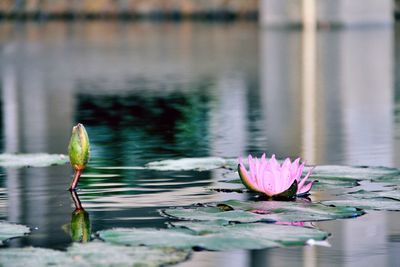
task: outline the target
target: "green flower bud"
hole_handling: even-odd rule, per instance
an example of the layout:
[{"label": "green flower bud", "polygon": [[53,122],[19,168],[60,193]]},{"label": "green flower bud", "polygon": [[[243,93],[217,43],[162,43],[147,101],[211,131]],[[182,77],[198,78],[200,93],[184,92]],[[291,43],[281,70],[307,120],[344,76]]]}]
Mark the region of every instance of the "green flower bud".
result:
[{"label": "green flower bud", "polygon": [[89,140],[87,132],[82,124],[78,123],[77,125],[73,127],[72,134],[69,145],[68,150],[69,148],[69,154],[70,162],[75,171],[82,171],[86,166],[88,162],[89,158]]}]

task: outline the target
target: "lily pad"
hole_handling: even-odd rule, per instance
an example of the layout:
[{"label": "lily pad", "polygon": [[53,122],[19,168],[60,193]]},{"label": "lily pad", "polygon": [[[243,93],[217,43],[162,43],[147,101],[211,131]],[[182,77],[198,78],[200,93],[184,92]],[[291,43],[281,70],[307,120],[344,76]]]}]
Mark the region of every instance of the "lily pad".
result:
[{"label": "lily pad", "polygon": [[21,167],[45,167],[55,165],[62,165],[68,163],[68,157],[64,155],[60,154],[51,154],[40,153],[36,154],[0,154],[0,167],[15,167],[13,168]]},{"label": "lily pad", "polygon": [[205,157],[203,158],[185,158],[173,160],[165,160],[153,162],[146,164],[146,168],[154,170],[163,171],[187,171],[191,170],[198,171],[206,171],[224,167],[228,161],[225,159],[217,157]]},{"label": "lily pad", "polygon": [[349,218],[360,216],[365,213],[358,209],[351,207],[342,207],[340,208],[327,206],[319,203],[298,202],[276,201],[246,201],[231,200],[223,202],[207,204],[207,206],[202,206],[183,208],[173,208],[162,210],[161,214],[165,215],[171,218],[183,220],[208,221],[212,221],[221,220],[231,222],[249,223],[250,222],[291,222],[318,221],[338,219]]},{"label": "lily pad", "polygon": [[99,237],[106,241],[117,244],[132,245],[144,245],[152,247],[173,247],[182,249],[187,248],[198,247],[210,250],[256,249],[275,247],[299,245],[304,245],[309,239],[320,240],[327,239],[328,233],[312,228],[260,223],[246,224],[227,224],[222,222],[214,221],[215,222],[198,223],[188,222],[174,223],[175,227],[168,229],[132,228],[118,228],[99,232]]},{"label": "lily pad", "polygon": [[396,200],[400,203],[400,190],[395,190],[377,191],[373,191],[359,190],[344,196],[349,196],[353,198],[369,199],[378,198],[387,198],[391,199]]},{"label": "lily pad", "polygon": [[[362,166],[358,167],[334,165],[323,165],[315,167],[315,168],[310,178],[313,178],[317,180],[333,179],[336,180],[339,178],[343,180],[345,179],[352,180],[367,180],[384,179],[384,177],[390,177],[394,175],[399,175],[400,173],[398,169],[382,167],[364,167]],[[303,171],[308,171],[308,167]]]},{"label": "lily pad", "polygon": [[26,234],[30,233],[30,229],[26,226],[18,224],[14,224],[2,221],[0,221],[0,244],[4,241],[8,239],[16,237],[23,236]]},{"label": "lily pad", "polygon": [[0,250],[0,262],[2,267],[25,267],[48,266],[78,266],[74,260],[67,256],[65,252],[58,251],[50,249],[28,247],[24,248],[16,248],[4,249]]},{"label": "lily pad", "polygon": [[374,191],[359,190],[345,195],[339,195],[345,199],[341,199],[322,202],[327,205],[342,206],[353,206],[358,207],[363,209],[378,210],[400,211],[400,190]]},{"label": "lily pad", "polygon": [[[352,188],[360,185],[357,180],[336,178],[337,179],[325,179],[319,180],[313,184],[311,191],[318,191],[335,189],[348,188]],[[233,192],[240,193],[249,192],[242,183],[240,179],[235,179],[231,180],[223,180],[219,181],[217,185],[210,187],[210,190],[221,192],[228,192],[226,193]]]},{"label": "lily pad", "polygon": [[188,250],[179,250],[172,248],[152,248],[140,246],[134,247],[118,246],[102,242],[93,242],[85,244],[78,244],[76,243],[68,249],[67,254],[76,261],[80,261],[83,265],[88,266],[143,266],[152,267],[176,264],[187,259],[190,253]]},{"label": "lily pad", "polygon": [[379,210],[396,211],[400,211],[400,201],[395,200],[388,198],[372,198],[368,199],[352,197],[348,197],[347,199],[333,200],[325,201],[321,202],[326,205],[331,205],[337,207],[356,207],[361,209],[372,210]]},{"label": "lily pad", "polygon": [[96,266],[100,267],[113,266],[146,266],[150,267],[163,266],[177,263],[186,260],[189,254],[189,251],[178,250],[171,248],[157,248],[117,246],[101,242],[92,242],[85,244],[75,244],[65,252],[50,249],[27,247],[29,248],[13,248],[0,250],[0,260],[1,266],[9,267],[63,266],[74,266],[83,267]]}]

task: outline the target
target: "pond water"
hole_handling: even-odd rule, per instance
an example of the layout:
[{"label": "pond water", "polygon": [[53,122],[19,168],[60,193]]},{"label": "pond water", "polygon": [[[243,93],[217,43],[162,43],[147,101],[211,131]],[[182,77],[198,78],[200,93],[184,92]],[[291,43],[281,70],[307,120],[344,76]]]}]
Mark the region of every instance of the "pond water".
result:
[{"label": "pond water", "polygon": [[[85,124],[91,140],[91,162],[80,182],[79,198],[90,217],[93,232],[114,227],[166,227],[167,220],[159,215],[158,209],[233,198],[244,198],[242,194],[213,192],[205,189],[223,177],[223,171],[187,172],[140,170],[129,168],[110,169],[98,167],[135,167],[157,160],[212,156],[237,157],[249,154],[274,153],[280,158],[301,156],[311,164],[334,164],[400,167],[400,153],[398,108],[400,94],[400,27],[321,29],[316,36],[316,42],[300,30],[283,28],[273,29],[260,28],[256,23],[222,23],[78,22],[18,23],[2,22],[0,26],[1,150],[10,153],[65,153],[72,126],[78,122]],[[249,251],[213,252],[195,252],[190,260],[178,266],[400,266],[399,212],[370,212],[361,218],[315,223],[318,227],[333,234],[329,240],[331,247],[298,247]],[[72,169],[68,165],[45,168],[2,169],[0,179],[0,219],[25,224],[32,228],[32,235],[8,241],[7,247],[33,246],[66,249],[72,242],[65,226],[71,222],[73,203],[67,189],[72,177]],[[322,194],[312,194],[313,200],[323,199]],[[315,58],[314,64],[302,58]]]}]

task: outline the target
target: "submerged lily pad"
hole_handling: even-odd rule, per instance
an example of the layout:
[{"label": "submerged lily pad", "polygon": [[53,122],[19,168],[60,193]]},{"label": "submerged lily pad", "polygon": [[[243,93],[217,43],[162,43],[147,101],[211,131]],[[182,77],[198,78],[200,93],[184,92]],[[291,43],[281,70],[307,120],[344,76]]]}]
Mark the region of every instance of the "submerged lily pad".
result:
[{"label": "submerged lily pad", "polygon": [[224,202],[216,203],[212,203],[207,206],[201,206],[185,208],[173,208],[162,210],[161,213],[171,218],[185,220],[210,221],[220,220],[232,222],[239,222],[244,223],[265,221],[263,222],[279,222],[320,221],[356,217],[365,214],[361,210],[351,207],[332,207],[317,203],[297,202],[271,201],[246,201],[230,200]]},{"label": "submerged lily pad", "polygon": [[319,240],[327,239],[328,233],[312,228],[259,223],[247,224],[227,224],[220,222],[195,223],[191,222],[182,222],[180,223],[174,223],[175,227],[168,229],[130,228],[118,228],[99,232],[99,237],[106,241],[117,244],[132,245],[144,245],[152,247],[173,247],[182,249],[187,248],[198,247],[210,250],[254,249],[259,249],[273,247],[303,245],[310,239]]},{"label": "submerged lily pad", "polygon": [[36,154],[0,154],[0,166],[3,167],[45,167],[55,165],[60,165],[67,164],[68,160],[67,156],[60,154],[51,154],[40,153]]},{"label": "submerged lily pad", "polygon": [[124,246],[118,246],[102,242],[93,242],[85,244],[75,244],[65,252],[50,249],[27,247],[29,248],[18,248],[4,249],[0,250],[0,265],[6,267],[10,266],[15,267],[58,266],[72,266],[83,267],[96,266],[100,267],[113,266],[143,266],[152,267],[169,265],[178,263],[187,259],[189,254],[189,251],[178,250],[171,248],[126,247]]},{"label": "submerged lily pad", "polygon": [[26,234],[30,233],[30,229],[26,226],[18,224],[8,223],[9,222],[0,221],[0,244],[4,241],[8,239],[16,237],[23,236]]}]

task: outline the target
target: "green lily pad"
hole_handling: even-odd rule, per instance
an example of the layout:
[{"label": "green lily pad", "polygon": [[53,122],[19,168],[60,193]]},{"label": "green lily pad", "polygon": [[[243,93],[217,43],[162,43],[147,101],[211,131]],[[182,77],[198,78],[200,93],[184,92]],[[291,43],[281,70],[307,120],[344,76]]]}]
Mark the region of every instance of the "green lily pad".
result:
[{"label": "green lily pad", "polygon": [[326,205],[331,205],[337,207],[356,207],[361,209],[372,210],[379,210],[396,211],[400,211],[400,201],[395,200],[388,198],[362,198],[352,197],[348,197],[345,199],[323,201],[322,203]]},{"label": "green lily pad", "polygon": [[400,203],[400,190],[395,190],[397,189],[393,190],[379,191],[375,191],[359,190],[348,194],[343,196],[349,196],[352,198],[368,199],[379,198],[387,198],[399,201],[399,205]]},{"label": "green lily pad", "polygon": [[96,266],[100,267],[113,266],[145,266],[152,267],[169,265],[178,263],[187,259],[189,254],[188,251],[177,250],[172,248],[157,248],[117,246],[101,242],[92,242],[85,244],[75,244],[65,252],[49,249],[28,247],[26,248],[18,248],[4,249],[0,250],[0,265],[6,267],[10,266],[15,267],[58,266],[72,266],[83,267]]},{"label": "green lily pad", "polygon": [[374,191],[359,190],[359,191],[354,192],[340,196],[344,198],[344,199],[325,201],[323,203],[328,205],[341,206],[351,206],[358,207],[364,209],[377,210],[400,211],[400,190]]},{"label": "green lily pad", "polygon": [[28,247],[24,248],[16,248],[4,249],[0,250],[0,262],[2,267],[24,267],[47,266],[77,266],[72,258],[68,257],[65,252],[58,251],[50,249]]},{"label": "green lily pad", "polygon": [[55,165],[62,165],[68,163],[69,161],[67,156],[60,154],[51,154],[40,153],[36,154],[0,154],[0,167],[15,167],[13,168],[21,167],[45,167]]},{"label": "green lily pad", "polygon": [[191,170],[198,171],[206,171],[221,168],[227,163],[227,160],[222,158],[216,157],[206,157],[202,158],[185,158],[173,160],[165,160],[153,162],[146,164],[146,168],[154,170],[163,171],[187,171]]},{"label": "green lily pad", "polygon": [[386,183],[391,184],[400,185],[400,174],[396,173],[391,174],[393,175],[389,175],[373,178],[372,181],[377,182]]},{"label": "green lily pad", "polygon": [[237,222],[244,223],[265,221],[263,222],[291,222],[318,221],[338,219],[349,218],[360,216],[365,213],[358,209],[351,207],[343,207],[339,208],[327,206],[319,203],[298,202],[276,201],[246,201],[230,200],[224,202],[207,204],[207,206],[202,206],[183,208],[173,208],[162,210],[161,214],[165,215],[171,218],[183,220],[210,221],[221,220],[231,222]]},{"label": "green lily pad", "polygon": [[359,186],[359,184],[357,180],[353,180],[343,179],[338,178],[336,179],[326,179],[316,180],[318,181],[313,184],[313,186],[311,190],[315,191],[330,190],[334,189],[351,188]]},{"label": "green lily pad", "polygon": [[290,226],[260,223],[246,224],[228,224],[221,222],[215,221],[199,223],[188,222],[174,223],[175,227],[168,229],[130,228],[119,228],[108,230],[98,232],[99,236],[105,241],[117,244],[132,245],[143,245],[153,247],[173,247],[182,249],[187,248],[198,247],[210,250],[256,249],[275,247],[299,245],[304,245],[309,239],[320,240],[327,239],[328,233],[312,228]]},{"label": "green lily pad", "polygon": [[[398,169],[382,167],[354,167],[350,166],[330,165],[323,165],[315,167],[310,177],[312,179],[319,180],[332,179],[336,180],[339,179],[346,180],[344,179],[353,180],[365,180],[384,179],[384,177],[390,177],[394,175],[399,175],[400,173]],[[308,167],[303,171],[308,171]]]},{"label": "green lily pad", "polygon": [[26,234],[30,233],[30,229],[26,226],[18,224],[8,223],[9,222],[0,221],[0,244],[4,241],[11,238],[23,236]]},{"label": "green lily pad", "polygon": [[132,247],[118,246],[102,242],[93,242],[85,244],[80,244],[76,243],[67,250],[67,255],[87,266],[143,266],[152,267],[169,265],[178,263],[186,260],[190,253],[188,250],[179,250],[172,248],[152,248],[140,246]]},{"label": "green lily pad", "polygon": [[[346,188],[352,188],[360,185],[357,180],[349,179],[343,179],[339,178],[333,179],[325,179],[319,180],[313,184],[311,191],[317,191],[337,189]],[[240,179],[234,179],[232,180],[222,180],[218,182],[218,184],[211,187],[209,189],[214,191],[221,192],[226,192],[228,193],[233,192],[240,193],[249,192],[242,183]]]}]

